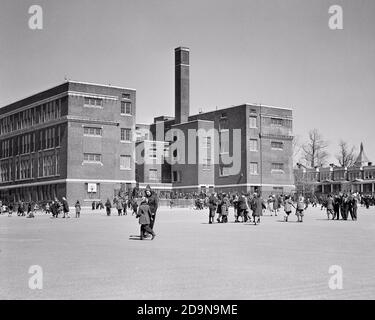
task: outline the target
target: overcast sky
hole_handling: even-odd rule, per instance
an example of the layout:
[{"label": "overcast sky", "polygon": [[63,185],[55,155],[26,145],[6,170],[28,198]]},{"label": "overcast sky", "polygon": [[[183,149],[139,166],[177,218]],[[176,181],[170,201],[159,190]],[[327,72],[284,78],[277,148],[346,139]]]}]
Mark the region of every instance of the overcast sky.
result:
[{"label": "overcast sky", "polygon": [[[137,88],[137,122],[149,123],[157,115],[174,115],[174,48],[178,46],[190,47],[191,79],[191,113],[250,102],[294,108],[294,132],[304,141],[310,128],[317,128],[329,143],[329,151],[333,156],[337,151],[338,140],[343,139],[357,146],[363,141],[368,157],[375,162],[374,124],[375,88],[375,0],[332,1],[322,0],[261,0],[233,1],[215,0],[107,0],[31,1],[0,0],[0,106],[63,82],[66,75],[69,79]],[[28,9],[33,3],[43,7],[43,30],[31,30],[28,26]],[[330,30],[328,26],[329,17],[328,8],[333,4],[342,5],[344,30]]]}]

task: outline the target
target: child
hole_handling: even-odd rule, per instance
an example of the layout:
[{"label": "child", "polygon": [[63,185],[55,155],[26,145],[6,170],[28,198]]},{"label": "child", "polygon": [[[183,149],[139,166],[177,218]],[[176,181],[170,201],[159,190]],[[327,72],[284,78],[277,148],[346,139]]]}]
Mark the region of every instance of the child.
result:
[{"label": "child", "polygon": [[284,220],[286,222],[288,222],[288,218],[290,214],[292,211],[292,207],[294,207],[293,202],[290,197],[291,196],[286,196],[284,204],[284,209],[285,213]]},{"label": "child", "polygon": [[127,215],[127,212],[128,200],[125,200],[123,203],[123,214],[126,215]]},{"label": "child", "polygon": [[140,204],[136,217],[139,218],[139,224],[141,225],[140,230],[140,240],[143,240],[145,232],[146,232],[152,235],[151,241],[152,240],[153,240],[156,236],[152,229],[150,227],[150,222],[151,211],[149,206],[147,203],[147,198],[143,197]]},{"label": "child", "polygon": [[133,211],[132,215],[135,214],[137,214],[138,205],[136,200],[134,199],[133,198],[132,205]]},{"label": "child", "polygon": [[75,205],[76,214],[76,218],[80,218],[80,216],[81,208],[80,203],[78,199]]},{"label": "child", "polygon": [[303,222],[304,211],[307,207],[303,196],[299,196],[297,203],[296,211],[297,219],[298,217],[298,222]]},{"label": "child", "polygon": [[224,194],[223,197],[221,209],[222,213],[222,217],[221,222],[223,223],[227,223],[228,221],[229,206],[230,204],[228,197]]}]

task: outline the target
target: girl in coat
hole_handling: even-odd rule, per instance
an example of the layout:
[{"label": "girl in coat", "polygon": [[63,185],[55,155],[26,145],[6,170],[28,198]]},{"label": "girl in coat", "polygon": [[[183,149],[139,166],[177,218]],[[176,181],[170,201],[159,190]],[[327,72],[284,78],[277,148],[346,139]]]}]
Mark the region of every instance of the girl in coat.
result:
[{"label": "girl in coat", "polygon": [[230,203],[228,198],[224,193],[221,206],[221,211],[222,217],[221,222],[223,223],[227,223],[228,221],[228,216]]},{"label": "girl in coat", "polygon": [[77,218],[81,218],[80,217],[81,208],[79,200],[78,199],[75,205],[76,215],[75,217]]},{"label": "girl in coat", "polygon": [[290,196],[286,196],[285,198],[284,205],[284,210],[285,214],[284,219],[285,222],[288,222],[288,218],[290,214],[292,211],[292,207],[294,207],[293,202]]},{"label": "girl in coat", "polygon": [[152,240],[154,239],[156,235],[152,229],[151,230],[150,224],[151,220],[150,219],[151,214],[151,210],[148,204],[147,203],[147,198],[143,197],[140,204],[136,217],[139,218],[139,224],[141,225],[140,230],[140,240],[144,240],[144,235],[146,232],[152,235],[151,241]]},{"label": "girl in coat", "polygon": [[296,211],[296,215],[298,220],[298,222],[303,222],[304,211],[307,207],[303,196],[299,196],[297,203]]},{"label": "girl in coat", "polygon": [[122,214],[123,207],[122,202],[122,201],[123,200],[119,199],[116,204],[116,207],[118,212],[118,216],[121,216]]}]

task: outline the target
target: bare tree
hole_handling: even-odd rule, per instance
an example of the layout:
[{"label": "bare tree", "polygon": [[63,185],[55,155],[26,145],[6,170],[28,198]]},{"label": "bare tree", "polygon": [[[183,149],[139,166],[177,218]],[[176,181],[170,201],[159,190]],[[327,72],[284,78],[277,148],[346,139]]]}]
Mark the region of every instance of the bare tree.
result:
[{"label": "bare tree", "polygon": [[329,155],[326,150],[328,143],[324,140],[316,128],[312,130],[310,130],[309,135],[308,141],[302,145],[302,155],[308,166],[312,168],[316,166],[323,166],[326,162]]},{"label": "bare tree", "polygon": [[355,147],[350,147],[346,141],[340,140],[339,145],[339,152],[340,153],[336,154],[336,158],[338,161],[340,166],[343,167],[348,167],[353,165],[355,161]]}]

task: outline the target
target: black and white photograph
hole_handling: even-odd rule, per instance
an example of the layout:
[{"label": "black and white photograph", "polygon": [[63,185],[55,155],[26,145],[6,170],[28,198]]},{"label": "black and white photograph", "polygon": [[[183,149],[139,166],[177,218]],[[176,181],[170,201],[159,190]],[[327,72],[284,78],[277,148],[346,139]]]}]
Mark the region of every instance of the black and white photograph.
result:
[{"label": "black and white photograph", "polygon": [[[244,309],[239,307],[240,301],[283,300],[375,300],[375,0],[4,0],[0,0],[0,300],[110,300],[135,301],[131,319],[225,315],[229,318],[239,317]],[[167,301],[183,301],[178,307],[168,306]]]}]

